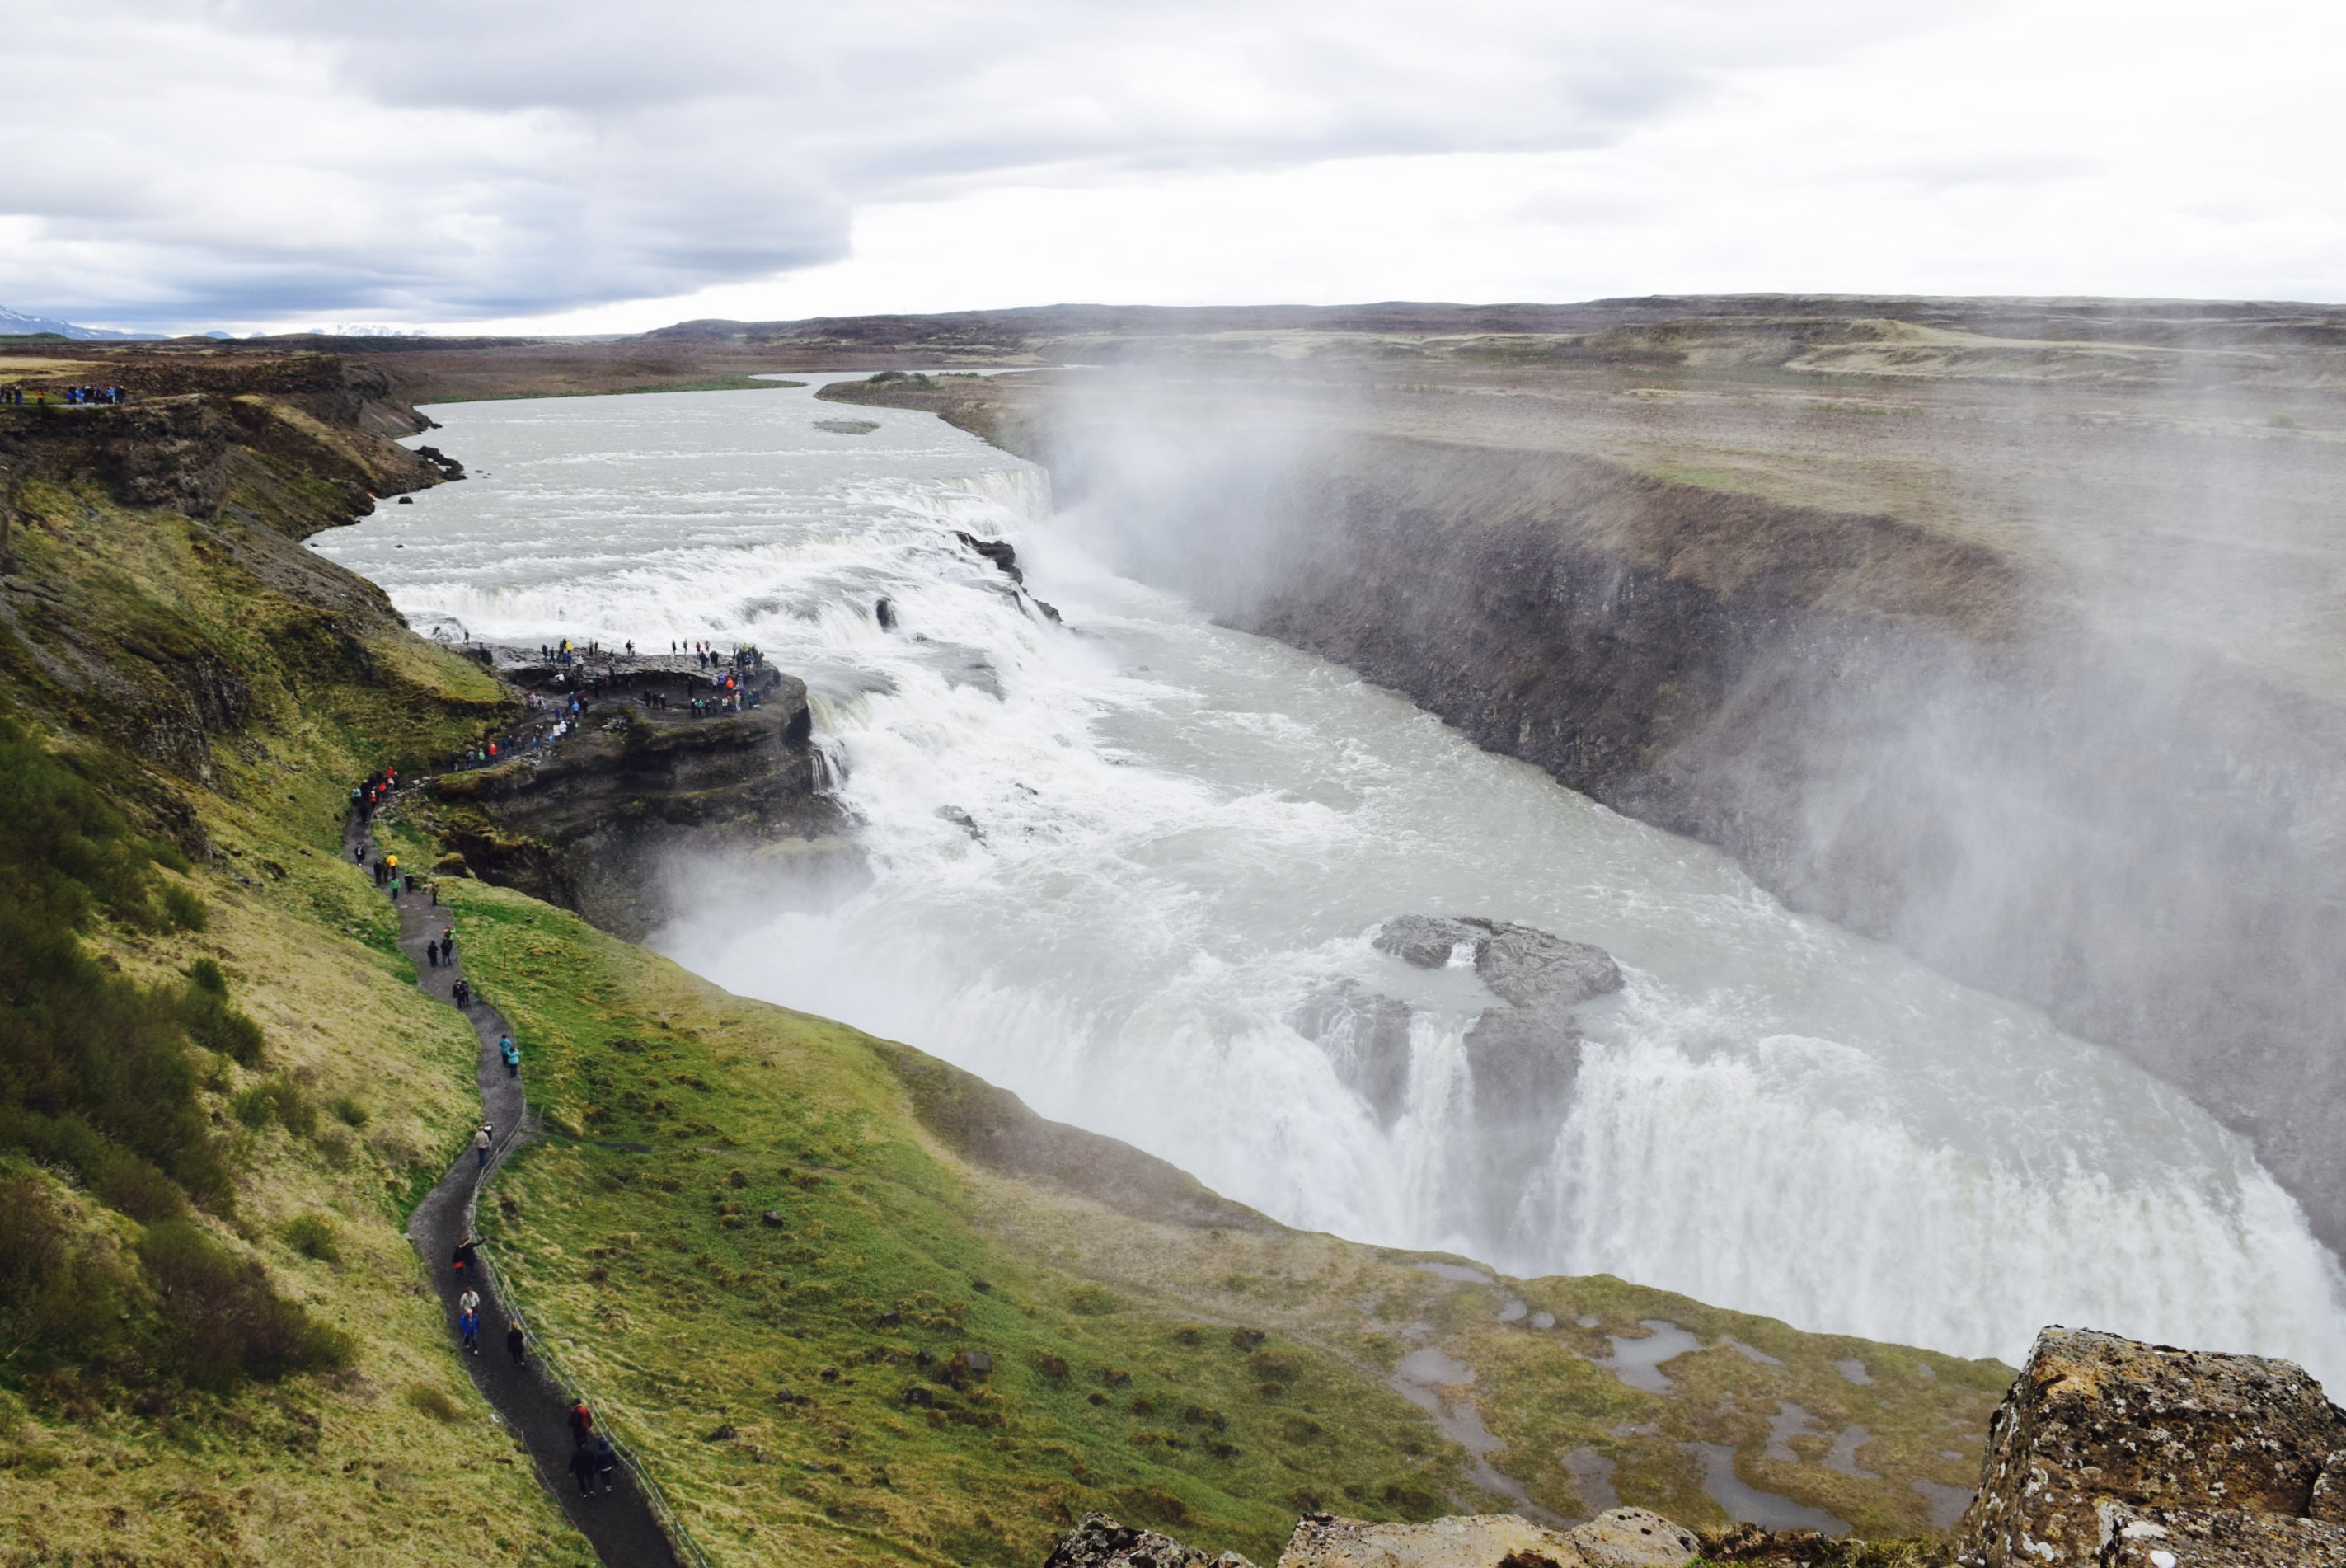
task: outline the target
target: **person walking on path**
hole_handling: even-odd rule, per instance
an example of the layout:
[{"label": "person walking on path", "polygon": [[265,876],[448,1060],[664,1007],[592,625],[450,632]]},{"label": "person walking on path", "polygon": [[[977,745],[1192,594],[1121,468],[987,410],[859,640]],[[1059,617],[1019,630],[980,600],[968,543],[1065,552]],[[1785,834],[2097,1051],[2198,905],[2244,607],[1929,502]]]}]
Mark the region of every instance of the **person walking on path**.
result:
[{"label": "person walking on path", "polygon": [[607,1495],[614,1490],[617,1462],[617,1456],[607,1435],[597,1437],[595,1456],[595,1466],[602,1494]]},{"label": "person walking on path", "polygon": [[484,1122],[474,1135],[474,1147],[476,1154],[478,1169],[484,1169],[489,1158],[493,1142],[493,1125]]},{"label": "person walking on path", "polygon": [[477,1237],[468,1231],[457,1244],[454,1251],[452,1266],[460,1279],[468,1280],[477,1278]]},{"label": "person walking on path", "polygon": [[479,1321],[477,1312],[468,1310],[460,1315],[458,1322],[459,1330],[464,1348],[468,1354],[478,1355],[478,1329]]},{"label": "person walking on path", "polygon": [[472,994],[468,981],[460,976],[455,982],[452,989],[452,998],[455,1005],[461,1010],[469,1010],[472,1004]]},{"label": "person walking on path", "polygon": [[593,1496],[597,1471],[597,1460],[594,1451],[583,1444],[576,1449],[569,1463],[569,1469],[576,1480],[581,1496]]},{"label": "person walking on path", "polygon": [[525,1364],[525,1349],[526,1340],[524,1328],[518,1318],[509,1321],[505,1342],[512,1363],[517,1367]]},{"label": "person walking on path", "polygon": [[586,1449],[593,1435],[593,1416],[585,1400],[581,1399],[575,1402],[566,1417],[566,1423],[573,1435],[575,1447],[582,1451]]},{"label": "person walking on path", "polygon": [[510,1034],[500,1036],[499,1046],[500,1054],[505,1067],[509,1079],[517,1079],[520,1056],[517,1046]]},{"label": "person walking on path", "polygon": [[470,1284],[458,1297],[457,1304],[459,1314],[477,1313],[481,1303],[481,1298],[477,1289]]},{"label": "person walking on path", "polygon": [[437,939],[428,939],[426,946],[427,967],[435,969],[441,966],[441,952]]}]

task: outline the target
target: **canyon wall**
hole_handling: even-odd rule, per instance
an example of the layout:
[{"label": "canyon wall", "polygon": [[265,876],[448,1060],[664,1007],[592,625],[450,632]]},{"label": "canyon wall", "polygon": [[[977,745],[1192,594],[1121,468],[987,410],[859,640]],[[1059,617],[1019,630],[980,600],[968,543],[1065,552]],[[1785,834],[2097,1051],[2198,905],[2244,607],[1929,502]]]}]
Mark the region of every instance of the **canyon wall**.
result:
[{"label": "canyon wall", "polygon": [[2346,1076],[2337,954],[2346,929],[2346,713],[2198,644],[2077,615],[2043,564],[1892,517],[1805,506],[1658,478],[1597,457],[1330,429],[1291,441],[1134,429],[1073,400],[1045,442],[979,408],[956,421],[986,433],[1007,423],[1105,552],[1127,572],[1195,595],[1226,621],[1330,657],[1406,695],[1490,749],[1523,759],[1618,810],[1721,846],[1787,903],[1901,946],[1961,980],[2042,1006],[2069,1031],[2122,1050],[2249,1135],[2333,1247],[2346,1241]]}]

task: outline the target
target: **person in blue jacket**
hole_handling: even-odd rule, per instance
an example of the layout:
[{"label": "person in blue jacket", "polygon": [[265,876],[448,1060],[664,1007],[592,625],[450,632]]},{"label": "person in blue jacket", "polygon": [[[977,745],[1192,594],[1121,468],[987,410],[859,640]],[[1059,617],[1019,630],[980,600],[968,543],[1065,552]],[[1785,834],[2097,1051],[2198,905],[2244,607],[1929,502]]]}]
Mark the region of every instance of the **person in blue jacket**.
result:
[{"label": "person in blue jacket", "polygon": [[510,1034],[501,1035],[499,1045],[500,1054],[510,1078],[517,1078],[520,1055],[517,1046]]}]

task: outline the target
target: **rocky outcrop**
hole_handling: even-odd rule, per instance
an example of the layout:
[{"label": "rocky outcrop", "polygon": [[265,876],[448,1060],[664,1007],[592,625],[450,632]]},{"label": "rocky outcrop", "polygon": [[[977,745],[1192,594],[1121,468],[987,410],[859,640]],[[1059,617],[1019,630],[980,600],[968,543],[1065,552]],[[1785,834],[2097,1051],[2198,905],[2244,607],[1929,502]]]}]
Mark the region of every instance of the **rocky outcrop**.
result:
[{"label": "rocky outcrop", "polygon": [[2192,1352],[2091,1331],[2046,1329],[1993,1421],[1980,1492],[1957,1530],[1964,1568],[2062,1568],[2066,1565],[2125,1563],[2169,1568],[2191,1563],[2318,1563],[2346,1536],[2346,1416],[2328,1401],[2320,1384],[2290,1362],[2249,1356]]},{"label": "rocky outcrop", "polygon": [[1410,914],[1394,917],[1379,928],[1372,945],[1419,968],[1443,968],[1461,948],[1471,946],[1470,961],[1479,978],[1511,1005],[1528,1008],[1566,1008],[1619,989],[1623,983],[1617,965],[1601,947],[1563,939],[1531,927],[1477,917],[1443,917]]},{"label": "rocky outcrop", "polygon": [[[1486,1161],[1507,1170],[1531,1156],[1548,1135],[1577,1071],[1580,1036],[1571,1008],[1622,986],[1620,971],[1605,950],[1522,925],[1480,918],[1403,914],[1386,921],[1372,937],[1373,946],[1419,968],[1439,969],[1463,954],[1504,1004],[1486,1009],[1466,1033],[1466,1046]],[[1288,1021],[1326,1053],[1340,1082],[1366,1102],[1388,1128],[1399,1117],[1406,1097],[1411,1063],[1410,1005],[1348,978],[1314,990]]]},{"label": "rocky outcrop", "polygon": [[[1453,1516],[1419,1523],[1361,1521],[1327,1514],[1309,1514],[1300,1521],[1278,1561],[1278,1568],[1680,1568],[1697,1555],[1699,1543],[1695,1533],[1644,1509],[1617,1509],[1571,1531],[1553,1531],[1514,1514]],[[1057,1543],[1045,1568],[1251,1568],[1231,1553],[1211,1558],[1165,1535],[1128,1528],[1096,1512],[1086,1516]]]},{"label": "rocky outcrop", "polygon": [[1693,1532],[1650,1511],[1635,1508],[1613,1509],[1566,1533],[1591,1568],[1678,1568],[1697,1553],[1698,1542]]},{"label": "rocky outcrop", "polygon": [[121,407],[103,427],[103,468],[116,498],[128,507],[165,507],[195,518],[208,518],[218,513],[229,483],[223,460],[238,427],[201,396],[183,396]]},{"label": "rocky outcrop", "polygon": [[1227,1553],[1211,1556],[1156,1532],[1124,1526],[1100,1513],[1088,1513],[1056,1543],[1044,1568],[1252,1568],[1244,1558]]},{"label": "rocky outcrop", "polygon": [[[444,840],[473,874],[570,908],[617,936],[638,941],[674,912],[669,872],[694,856],[738,861],[766,845],[826,834],[839,826],[838,808],[819,789],[805,687],[797,678],[762,668],[756,680],[762,701],[745,711],[695,718],[686,708],[649,708],[620,690],[600,691],[574,722],[576,733],[491,767],[444,773],[433,783]],[[524,669],[514,673],[526,685],[538,676]]]},{"label": "rocky outcrop", "polygon": [[1007,541],[980,538],[964,531],[955,530],[954,535],[963,545],[991,564],[1014,584],[1016,596],[1023,604],[1031,604],[1035,610],[1053,623],[1060,623],[1062,616],[1055,606],[1032,596],[1025,588],[1023,570],[1018,565],[1015,546]]}]

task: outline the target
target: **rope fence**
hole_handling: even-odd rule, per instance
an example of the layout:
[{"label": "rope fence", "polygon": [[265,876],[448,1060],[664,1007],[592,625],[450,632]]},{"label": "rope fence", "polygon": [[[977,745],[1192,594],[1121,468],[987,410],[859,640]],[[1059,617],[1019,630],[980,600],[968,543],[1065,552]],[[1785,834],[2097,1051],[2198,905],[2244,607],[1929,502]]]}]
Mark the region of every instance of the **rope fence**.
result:
[{"label": "rope fence", "polygon": [[[698,1544],[673,1505],[639,1456],[617,1432],[604,1430],[680,1559],[697,1568],[711,1568],[710,1560]],[[566,1369],[536,1326],[541,1321],[535,1310],[525,1312],[484,1248],[478,1257],[497,1299],[502,1302],[509,1318],[519,1317],[525,1324],[525,1332],[542,1369],[570,1400],[587,1400],[585,1385]],[[502,1168],[507,1155],[518,1149],[527,1139],[518,1130],[503,1143],[466,1199],[464,1217],[466,1235],[477,1236],[477,1199],[487,1179]]]}]

